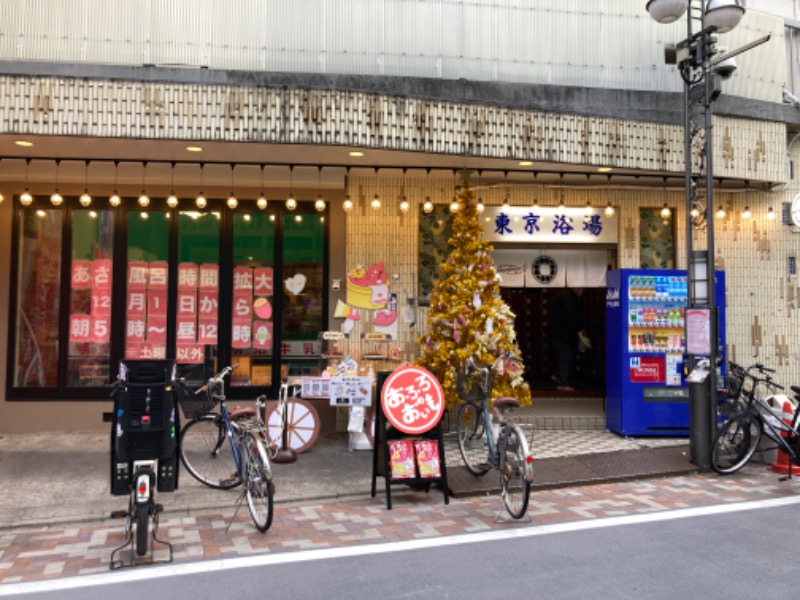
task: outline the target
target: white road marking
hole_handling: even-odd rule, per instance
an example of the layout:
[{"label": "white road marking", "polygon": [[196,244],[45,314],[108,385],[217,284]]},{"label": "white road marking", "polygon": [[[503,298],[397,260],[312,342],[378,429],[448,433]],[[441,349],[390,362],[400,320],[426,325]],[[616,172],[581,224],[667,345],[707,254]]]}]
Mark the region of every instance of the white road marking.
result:
[{"label": "white road marking", "polygon": [[528,538],[537,536],[657,522],[787,506],[800,504],[800,496],[736,503],[594,519],[565,523],[528,527],[396,542],[247,556],[144,568],[139,570],[134,568],[106,573],[0,585],[0,597],[49,591],[59,591],[204,573],[219,572],[236,569],[388,553],[493,541]]}]

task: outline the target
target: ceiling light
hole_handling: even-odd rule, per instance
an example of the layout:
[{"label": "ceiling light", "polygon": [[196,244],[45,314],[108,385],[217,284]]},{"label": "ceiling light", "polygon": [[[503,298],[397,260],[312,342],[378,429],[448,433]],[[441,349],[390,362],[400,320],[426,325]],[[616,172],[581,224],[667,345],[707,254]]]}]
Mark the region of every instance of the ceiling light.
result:
[{"label": "ceiling light", "polygon": [[612,167],[604,166],[602,167],[598,167],[597,171],[603,173],[607,172],[611,172],[613,170]]},{"label": "ceiling light", "polygon": [[693,204],[692,208],[690,212],[690,216],[694,219],[698,218],[700,216],[700,212],[699,208],[697,204]]},{"label": "ceiling light", "polygon": [[40,209],[36,211],[36,215],[41,218],[43,218],[47,215],[46,211]]},{"label": "ceiling light", "polygon": [[460,207],[458,201],[454,199],[451,203],[449,208],[450,212],[454,213],[458,211]]},{"label": "ceiling light", "polygon": [[21,195],[19,199],[21,204],[24,206],[29,206],[32,204],[33,198],[26,187],[24,191]]},{"label": "ceiling light", "polygon": [[677,20],[685,13],[690,0],[648,0],[646,9],[652,18],[658,22],[664,24],[671,23]]},{"label": "ceiling light", "polygon": [[426,197],[426,199],[423,205],[423,209],[424,213],[429,214],[433,211],[434,207],[432,201],[431,203],[430,197]]},{"label": "ceiling light", "polygon": [[775,213],[772,207],[771,206],[768,210],[767,217],[768,220],[774,220],[775,218]]},{"label": "ceiling light", "polygon": [[87,190],[84,190],[84,193],[79,197],[79,201],[80,203],[83,207],[87,207],[91,205],[92,199]]},{"label": "ceiling light", "polygon": [[286,201],[286,208],[289,210],[295,210],[297,207],[297,202],[294,197],[292,193],[291,194],[290,192],[289,197]]},{"label": "ceiling light", "polygon": [[63,202],[63,198],[58,189],[56,189],[50,198],[51,203],[55,206],[60,206]]},{"label": "ceiling light", "polygon": [[364,155],[364,153],[360,151],[351,151],[350,153],[349,151],[349,156],[354,157],[363,157]]},{"label": "ceiling light", "polygon": [[593,212],[592,206],[590,201],[587,201],[584,211],[584,215],[587,216],[591,215]]},{"label": "ceiling light", "polygon": [[232,194],[230,195],[226,202],[227,206],[231,209],[235,209],[238,205],[238,201],[236,197]]},{"label": "ceiling light", "polygon": [[294,218],[296,223],[301,223],[303,219],[302,215],[297,214]]},{"label": "ceiling light", "polygon": [[171,193],[166,200],[167,205],[171,208],[174,208],[178,206],[179,201],[177,197],[174,193]]},{"label": "ceiling light", "polygon": [[614,208],[609,201],[606,207],[605,208],[604,213],[607,217],[611,217],[615,214],[615,210]]},{"label": "ceiling light", "polygon": [[19,140],[15,141],[15,144],[22,147],[32,147],[34,144],[32,142],[24,140]]},{"label": "ceiling light", "polygon": [[718,219],[722,219],[726,217],[726,212],[723,207],[721,207],[716,211],[716,216]]},{"label": "ceiling light", "polygon": [[150,198],[147,195],[143,189],[143,193],[139,196],[138,201],[139,205],[144,208],[148,206],[150,202]]},{"label": "ceiling light", "polygon": [[257,199],[256,203],[257,207],[262,210],[266,209],[268,202],[262,193],[262,195]]},{"label": "ceiling light", "polygon": [[709,0],[706,5],[706,10],[704,22],[705,27],[716,25],[717,29],[716,33],[727,33],[738,25],[745,13],[745,9],[743,0]]},{"label": "ceiling light", "polygon": [[343,208],[346,212],[350,212],[353,208],[354,205],[350,197],[350,195],[347,195],[344,201],[342,206]]},{"label": "ceiling light", "polygon": [[147,220],[149,218],[149,214],[146,212],[141,212],[140,214],[140,218],[143,220]]},{"label": "ceiling light", "polygon": [[93,210],[88,212],[90,213],[89,214],[90,218],[97,218],[97,212]]},{"label": "ceiling light", "polygon": [[519,164],[519,166],[532,166],[534,162],[530,161],[521,161],[517,164]]},{"label": "ceiling light", "polygon": [[399,207],[401,211],[401,212],[406,213],[410,210],[410,205],[406,197],[404,195],[401,202]]},{"label": "ceiling light", "polygon": [[196,206],[201,209],[205,208],[207,205],[207,201],[206,199],[201,192],[197,197],[195,201]]},{"label": "ceiling light", "polygon": [[243,218],[245,222],[250,222],[251,220],[251,215],[249,214],[245,214],[244,213]]},{"label": "ceiling light", "polygon": [[749,206],[746,206],[742,214],[742,218],[746,219],[750,219],[752,215],[751,216],[751,212]]},{"label": "ceiling light", "polygon": [[175,208],[178,204],[178,199],[174,192],[174,182],[175,162],[173,161],[171,165],[171,190],[170,194],[166,200],[167,205],[171,208]]},{"label": "ceiling light", "polygon": [[121,204],[121,200],[118,194],[117,189],[118,173],[118,169],[119,161],[114,161],[115,165],[115,169],[114,188],[113,194],[109,198],[109,202],[112,207],[116,207]]},{"label": "ceiling light", "polygon": [[79,201],[82,206],[87,207],[91,204],[92,200],[88,192],[88,167],[91,161],[87,160],[85,162],[85,185],[83,194],[80,196]]},{"label": "ceiling light", "polygon": [[202,147],[196,146],[187,146],[185,149],[190,152],[201,152],[203,151]]},{"label": "ceiling light", "polygon": [[671,211],[665,202],[660,212],[661,217],[664,219],[668,219],[671,215]]},{"label": "ceiling light", "polygon": [[379,196],[375,194],[373,199],[371,202],[371,207],[376,210],[381,208],[381,202]]},{"label": "ceiling light", "polygon": [[326,209],[326,204],[324,200],[319,194],[315,202],[315,208],[318,212],[322,212]]}]

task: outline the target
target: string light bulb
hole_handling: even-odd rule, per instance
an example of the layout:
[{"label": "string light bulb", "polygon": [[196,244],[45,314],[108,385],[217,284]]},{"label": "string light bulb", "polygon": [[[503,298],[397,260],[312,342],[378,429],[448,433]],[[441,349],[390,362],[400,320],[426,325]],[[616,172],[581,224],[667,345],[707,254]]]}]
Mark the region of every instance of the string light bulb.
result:
[{"label": "string light bulb", "polygon": [[591,207],[591,202],[587,200],[586,205],[584,209],[584,214],[586,217],[590,216],[593,212],[592,205]]},{"label": "string light bulb", "polygon": [[33,198],[28,189],[28,172],[30,161],[29,157],[26,159],[25,178],[25,188],[19,199],[21,204],[24,206],[29,206],[33,203]]},{"label": "string light bulb", "polygon": [[262,164],[260,167],[261,169],[261,190],[260,195],[256,202],[257,207],[261,210],[267,209],[268,202],[263,191],[264,187],[264,171],[265,165]]},{"label": "string light bulb", "polygon": [[200,163],[200,180],[201,182],[200,187],[200,191],[195,201],[196,206],[200,209],[204,209],[207,205],[207,201],[202,191],[203,187],[204,179],[204,163]]},{"label": "string light bulb", "polygon": [[608,217],[613,217],[615,213],[615,209],[614,208],[609,201],[606,206],[604,212],[604,214]]},{"label": "string light bulb", "polygon": [[381,201],[378,195],[379,194],[375,194],[372,201],[371,202],[371,207],[376,210],[381,208]]},{"label": "string light bulb", "polygon": [[429,196],[428,196],[423,204],[423,212],[427,214],[429,214],[433,212],[433,208],[434,208],[433,204]]},{"label": "string light bulb", "polygon": [[167,205],[171,208],[177,207],[179,201],[177,197],[174,192],[174,181],[175,163],[174,160],[171,164],[171,191],[169,195],[166,200]]},{"label": "string light bulb", "polygon": [[234,192],[235,188],[234,183],[234,178],[235,164],[231,162],[231,192],[226,202],[227,206],[232,210],[238,206],[238,201],[236,197]]},{"label": "string light bulb", "polygon": [[726,212],[723,207],[721,207],[717,210],[716,215],[717,219],[723,219],[725,218],[727,213]]},{"label": "string light bulb", "polygon": [[349,194],[348,194],[343,202],[342,208],[343,207],[344,212],[349,212],[353,210],[354,205],[352,200],[351,199]]},{"label": "string light bulb", "polygon": [[404,195],[399,206],[399,207],[402,213],[407,213],[410,209],[410,205],[406,197]]},{"label": "string light bulb", "polygon": [[773,209],[773,207],[769,207],[767,214],[767,219],[771,221],[775,219],[775,213]]},{"label": "string light bulb", "polygon": [[91,205],[92,199],[88,192],[88,167],[91,161],[87,160],[85,162],[85,182],[84,190],[83,194],[79,197],[79,201],[82,206],[87,207]]},{"label": "string light bulb", "polygon": [[145,161],[143,162],[142,183],[142,192],[138,199],[138,202],[141,207],[144,208],[148,206],[150,202],[150,198],[146,193],[146,176],[147,162]]},{"label": "string light bulb", "polygon": [[324,200],[321,196],[319,194],[315,202],[315,208],[318,212],[322,212],[325,210],[326,204]]},{"label": "string light bulb", "polygon": [[166,200],[167,205],[171,208],[176,208],[179,202],[179,201],[177,197],[173,192],[172,194],[170,194]]},{"label": "string light bulb", "polygon": [[455,213],[459,210],[460,206],[457,200],[455,199],[454,198],[449,207],[451,213]]},{"label": "string light bulb", "polygon": [[288,210],[295,210],[297,207],[297,202],[294,197],[293,193],[290,193],[288,198],[286,201],[286,206]]},{"label": "string light bulb", "polygon": [[50,198],[51,204],[54,206],[60,206],[63,202],[63,198],[59,191],[58,185],[59,177],[59,172],[60,160],[56,160],[56,169],[55,178],[56,186],[54,192]]},{"label": "string light bulb", "polygon": [[482,214],[485,210],[485,206],[481,198],[479,198],[477,203],[476,206],[476,210],[478,214]]},{"label": "string light bulb", "polygon": [[742,218],[746,219],[750,219],[752,215],[749,206],[746,206],[743,212],[742,213]]},{"label": "string light bulb", "polygon": [[669,219],[671,215],[671,211],[667,204],[665,202],[660,212],[661,217],[664,219]]},{"label": "string light bulb", "polygon": [[112,194],[109,198],[109,202],[112,207],[118,207],[121,203],[121,199],[118,193],[117,188],[118,176],[118,172],[119,160],[114,161],[115,166],[114,189]]}]

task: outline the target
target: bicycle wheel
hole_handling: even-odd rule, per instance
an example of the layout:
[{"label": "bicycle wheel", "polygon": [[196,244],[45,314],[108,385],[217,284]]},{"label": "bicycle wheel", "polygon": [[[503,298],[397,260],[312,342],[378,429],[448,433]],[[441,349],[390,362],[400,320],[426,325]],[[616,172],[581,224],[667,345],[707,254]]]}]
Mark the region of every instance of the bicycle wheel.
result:
[{"label": "bicycle wheel", "polygon": [[193,477],[202,483],[212,488],[219,489],[229,489],[240,485],[242,481],[235,465],[227,435],[225,424],[220,415],[208,414],[197,418],[189,422],[182,430],[180,455],[182,463]]},{"label": "bicycle wheel", "polygon": [[465,402],[459,409],[457,415],[457,426],[458,444],[461,455],[467,470],[474,475],[479,476],[485,475],[491,469],[488,460],[488,441],[485,431],[483,409],[470,402]]},{"label": "bicycle wheel", "polygon": [[248,507],[255,526],[262,533],[267,531],[271,525],[273,517],[273,500],[274,488],[265,448],[260,440],[248,434],[241,438],[241,446],[243,450],[243,460],[246,460],[246,495]]},{"label": "bicycle wheel", "polygon": [[135,526],[136,530],[136,552],[138,556],[142,556],[146,555],[148,546],[148,534],[149,506],[146,504],[139,504],[135,504],[136,522]]},{"label": "bicycle wheel", "polygon": [[735,417],[726,422],[719,431],[714,441],[712,450],[711,463],[715,471],[721,474],[727,474],[734,473],[747,463],[755,452],[760,440],[763,426],[760,419],[752,414],[743,414]]},{"label": "bicycle wheel", "polygon": [[520,519],[525,515],[528,506],[531,486],[532,467],[526,463],[529,455],[527,440],[519,427],[515,425],[506,425],[502,431],[500,444],[504,449],[504,455],[501,459],[501,492],[506,509],[514,519]]}]

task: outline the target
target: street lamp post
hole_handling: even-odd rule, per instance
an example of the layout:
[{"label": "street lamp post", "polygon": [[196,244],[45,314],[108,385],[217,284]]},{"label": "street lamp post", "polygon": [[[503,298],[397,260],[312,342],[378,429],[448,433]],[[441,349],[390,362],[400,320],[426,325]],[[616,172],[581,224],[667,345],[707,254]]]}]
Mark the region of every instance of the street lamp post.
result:
[{"label": "street lamp post", "polygon": [[[672,23],[687,13],[687,37],[667,52],[667,62],[676,62],[684,84],[684,137],[687,283],[688,287],[686,318],[686,373],[694,369],[699,355],[707,355],[710,367],[706,379],[699,383],[689,385],[690,437],[690,460],[703,471],[710,468],[712,443],[716,427],[716,393],[717,385],[716,366],[719,357],[718,320],[715,286],[715,256],[713,195],[712,104],[719,95],[721,76],[714,72],[712,62],[716,53],[716,34],[729,31],[738,25],[745,11],[742,0],[648,0],[646,7],[652,18],[661,23]],[[692,215],[705,203],[705,249],[695,250],[693,236],[698,219]],[[694,165],[692,149],[697,148],[698,165]],[[701,340],[709,340],[705,346]]]}]

